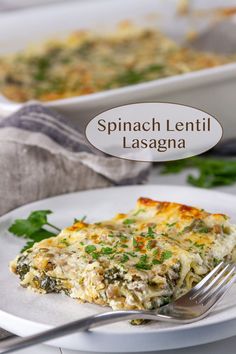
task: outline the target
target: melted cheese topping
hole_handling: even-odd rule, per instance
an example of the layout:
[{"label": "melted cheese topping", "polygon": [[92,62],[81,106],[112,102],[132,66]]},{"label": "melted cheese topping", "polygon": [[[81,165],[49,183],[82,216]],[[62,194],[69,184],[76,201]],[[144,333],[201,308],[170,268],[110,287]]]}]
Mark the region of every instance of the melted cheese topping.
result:
[{"label": "melted cheese topping", "polygon": [[221,260],[226,259],[231,259],[236,245],[236,227],[230,224],[228,218],[222,214],[210,214],[203,210],[180,204],[167,202],[160,202],[145,198],[140,198],[134,210],[126,214],[119,214],[110,220],[92,224],[88,224],[80,221],[65,229],[56,237],[44,240],[36,244],[32,248],[16,258],[11,264],[11,270],[19,275],[21,279],[21,285],[43,293],[48,292],[65,292],[70,296],[79,300],[110,306],[114,309],[152,309],[169,302],[187,291],[193,286]]}]

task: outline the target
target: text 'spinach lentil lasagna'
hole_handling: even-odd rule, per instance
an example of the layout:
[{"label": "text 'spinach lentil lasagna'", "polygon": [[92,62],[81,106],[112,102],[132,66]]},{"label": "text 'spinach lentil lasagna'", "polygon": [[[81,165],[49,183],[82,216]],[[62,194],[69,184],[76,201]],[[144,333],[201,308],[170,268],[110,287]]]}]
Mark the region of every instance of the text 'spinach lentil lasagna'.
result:
[{"label": "text 'spinach lentil lasagna'", "polygon": [[82,222],[78,222],[62,231],[58,236],[39,242],[19,256],[11,264],[11,270],[20,277],[21,285],[41,293],[62,292],[83,302],[87,302],[110,306],[114,309],[154,309],[169,302],[186,292],[203,278],[221,260],[231,260],[235,258],[236,232],[236,226],[229,223],[228,217],[222,214],[211,214],[203,210],[188,206],[169,202],[160,202],[140,197],[134,210],[126,214],[119,214],[112,219],[104,222],[89,224]]},{"label": "text 'spinach lentil lasagna'", "polygon": [[180,46],[157,30],[137,28],[127,23],[123,23],[117,31],[108,35],[101,35],[87,31],[79,31],[72,34],[64,40],[51,40],[38,47],[23,51],[13,55],[0,58],[0,90],[8,99],[19,102],[35,99],[46,101],[82,95],[126,86],[157,79],[212,67],[235,61],[235,58],[194,51]]}]

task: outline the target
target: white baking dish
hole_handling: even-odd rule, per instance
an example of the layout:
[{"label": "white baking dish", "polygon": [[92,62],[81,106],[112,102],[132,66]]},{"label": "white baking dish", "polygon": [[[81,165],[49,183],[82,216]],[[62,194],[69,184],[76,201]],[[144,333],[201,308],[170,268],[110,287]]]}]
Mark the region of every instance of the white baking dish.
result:
[{"label": "white baking dish", "polygon": [[[192,25],[189,19],[176,17],[176,0],[96,0],[98,1],[67,2],[9,13],[0,15],[0,54],[14,52],[30,44],[39,42],[47,38],[58,36],[63,36],[72,31],[81,28],[90,28],[101,31],[109,30],[122,20],[129,19],[141,25],[158,26],[161,30],[179,41]],[[190,105],[206,111],[215,116],[222,123],[224,130],[224,138],[235,137],[236,83],[236,64],[230,64],[219,67],[157,80],[146,83],[88,95],[46,102],[46,106],[54,108],[63,113],[73,120],[79,120],[82,126],[95,115],[102,111],[120,104],[148,101],[166,101]],[[14,111],[22,105],[8,100],[0,95],[0,115],[2,116]],[[223,5],[221,1],[208,1],[207,6]],[[206,6],[203,0],[198,0],[197,7]],[[233,2],[227,0],[227,4]]]}]

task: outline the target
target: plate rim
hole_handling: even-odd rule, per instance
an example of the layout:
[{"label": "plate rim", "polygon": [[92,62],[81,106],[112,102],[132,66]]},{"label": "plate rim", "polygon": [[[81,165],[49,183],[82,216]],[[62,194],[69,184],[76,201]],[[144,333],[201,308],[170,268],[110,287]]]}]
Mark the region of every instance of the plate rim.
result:
[{"label": "plate rim", "polygon": [[[47,201],[59,201],[65,197],[70,197],[82,194],[92,194],[95,192],[102,192],[120,189],[124,190],[129,189],[141,189],[145,188],[149,189],[159,189],[157,188],[166,189],[164,188],[173,189],[184,190],[189,192],[194,191],[200,191],[210,196],[216,196],[230,200],[236,204],[236,195],[219,191],[211,190],[206,190],[206,189],[188,186],[154,184],[147,184],[148,185],[115,186],[75,192],[62,194],[60,195],[42,199],[38,201],[32,202],[16,208],[5,214],[0,217],[0,223],[1,223],[19,211],[22,211],[26,208],[31,207],[33,208],[40,203],[47,203]],[[149,328],[149,330],[141,333],[144,335],[153,335],[157,332],[164,335],[175,333],[177,334],[184,331],[186,333],[199,327],[202,331],[205,328],[213,327],[216,325],[223,325],[232,321],[236,321],[236,314],[224,318],[216,321],[204,323],[202,325],[201,321],[186,325],[181,324],[177,327],[163,328]],[[54,325],[38,322],[21,317],[5,311],[0,308],[0,317],[8,317],[14,320],[21,321],[25,324],[33,326],[36,334],[36,330],[35,328],[44,330],[55,327]],[[121,328],[117,331],[108,332],[106,335],[113,336],[123,336],[127,337],[131,335],[131,332],[125,332]],[[140,328],[134,327],[132,335],[141,334]],[[97,335],[105,335],[99,328],[95,330]],[[4,328],[4,323],[0,325]],[[9,330],[8,325],[5,329]]]}]

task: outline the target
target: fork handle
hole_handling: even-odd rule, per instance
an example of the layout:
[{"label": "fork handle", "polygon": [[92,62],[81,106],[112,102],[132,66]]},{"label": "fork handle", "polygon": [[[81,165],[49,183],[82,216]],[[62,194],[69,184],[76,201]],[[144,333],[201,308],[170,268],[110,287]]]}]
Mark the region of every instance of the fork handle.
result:
[{"label": "fork handle", "polygon": [[80,332],[92,328],[125,320],[139,319],[141,318],[153,320],[157,316],[149,311],[140,311],[132,310],[130,311],[116,311],[103,313],[84,318],[61,326],[32,335],[25,337],[14,337],[0,342],[0,353],[3,354],[9,353],[47,341],[60,337],[62,337],[76,332]]}]

